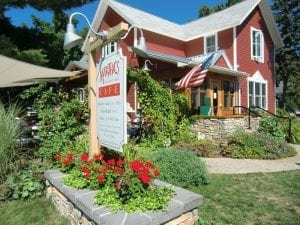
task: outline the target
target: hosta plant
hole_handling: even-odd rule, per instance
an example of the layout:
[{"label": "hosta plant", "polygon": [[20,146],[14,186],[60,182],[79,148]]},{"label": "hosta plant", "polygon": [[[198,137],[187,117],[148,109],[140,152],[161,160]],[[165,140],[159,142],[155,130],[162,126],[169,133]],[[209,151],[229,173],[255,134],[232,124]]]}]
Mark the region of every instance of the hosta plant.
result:
[{"label": "hosta plant", "polygon": [[77,189],[88,188],[98,190],[93,203],[100,205],[105,205],[112,208],[114,211],[119,210],[124,210],[128,212],[165,209],[167,206],[167,202],[173,197],[173,190],[170,188],[155,186],[153,183],[153,179],[158,177],[160,173],[153,163],[149,162],[145,162],[135,159],[126,160],[126,159],[118,154],[100,153],[90,157],[86,152],[76,157],[74,154],[70,153],[65,155],[60,155],[54,156],[57,162],[65,173],[69,174],[63,179],[63,183]]}]

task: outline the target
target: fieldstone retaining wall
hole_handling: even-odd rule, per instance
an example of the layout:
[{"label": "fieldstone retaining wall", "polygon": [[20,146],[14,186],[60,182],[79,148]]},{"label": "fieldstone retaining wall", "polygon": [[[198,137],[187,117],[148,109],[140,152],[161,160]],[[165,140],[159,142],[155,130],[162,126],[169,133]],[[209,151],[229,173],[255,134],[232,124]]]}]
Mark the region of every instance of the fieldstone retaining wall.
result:
[{"label": "fieldstone retaining wall", "polygon": [[[87,189],[77,190],[62,184],[61,179],[66,175],[58,170],[47,170],[44,175],[46,179],[47,189],[47,197],[51,199],[62,215],[66,217],[70,220],[72,225],[159,225],[163,224],[166,225],[193,225],[198,219],[198,207],[203,201],[203,197],[197,194],[181,188],[173,186],[175,193],[174,197],[170,200],[166,211],[146,212],[140,212],[128,213],[124,211],[117,212],[113,212],[108,208],[104,206],[98,206],[93,204],[93,201],[96,191],[92,191]],[[155,185],[165,186],[169,186],[171,185],[155,179]]]},{"label": "fieldstone retaining wall", "polygon": [[217,117],[197,118],[195,121],[192,125],[191,129],[194,134],[199,138],[197,139],[213,139],[217,140],[225,138],[229,135],[233,133],[237,128],[241,128],[245,129],[249,131],[253,131],[257,130],[259,124],[260,118],[261,117],[255,117],[251,116],[250,123],[250,125],[251,129],[249,130],[248,116],[244,116],[246,117],[235,117],[231,118],[221,117]]}]

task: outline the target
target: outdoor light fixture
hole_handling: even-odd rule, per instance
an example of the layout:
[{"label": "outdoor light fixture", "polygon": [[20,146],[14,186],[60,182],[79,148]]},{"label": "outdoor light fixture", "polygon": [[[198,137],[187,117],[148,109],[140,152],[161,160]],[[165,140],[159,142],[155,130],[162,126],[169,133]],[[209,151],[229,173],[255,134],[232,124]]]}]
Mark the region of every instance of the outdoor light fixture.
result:
[{"label": "outdoor light fixture", "polygon": [[137,45],[132,48],[134,52],[140,56],[145,57],[147,57],[147,49],[146,42],[144,37],[143,32],[141,28],[135,25],[131,25],[133,26],[130,26],[126,34],[122,37],[121,38],[121,39],[125,39],[128,35],[130,31],[134,28],[137,28],[140,32],[140,39],[139,37],[138,41]]},{"label": "outdoor light fixture", "polygon": [[106,40],[108,32],[107,31],[97,32],[93,29],[87,17],[83,14],[79,12],[75,12],[73,13],[72,13],[69,19],[69,23],[67,25],[67,30],[65,34],[64,41],[64,49],[70,49],[76,46],[81,42],[82,42],[83,38],[75,33],[75,29],[73,23],[72,25],[72,20],[73,16],[78,15],[80,15],[84,17],[88,24],[91,30],[96,36],[102,40]]},{"label": "outdoor light fixture", "polygon": [[152,70],[148,67],[147,63],[152,66],[156,66],[155,67],[157,71],[157,65],[152,63],[148,58],[146,61],[145,59],[144,65],[142,69],[142,70],[146,71],[150,71]]}]

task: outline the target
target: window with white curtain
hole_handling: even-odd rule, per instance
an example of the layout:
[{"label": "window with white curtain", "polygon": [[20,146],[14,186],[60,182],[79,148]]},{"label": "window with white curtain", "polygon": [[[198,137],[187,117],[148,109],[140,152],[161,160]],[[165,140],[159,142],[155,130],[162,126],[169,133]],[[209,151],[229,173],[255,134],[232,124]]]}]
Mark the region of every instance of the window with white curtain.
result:
[{"label": "window with white curtain", "polygon": [[254,28],[251,28],[251,59],[261,62],[265,61],[264,60],[264,40],[262,31]]},{"label": "window with white curtain", "polygon": [[215,34],[210,36],[205,37],[205,41],[204,43],[205,47],[204,50],[205,48],[205,53],[208,53],[213,52],[217,50],[216,45],[217,47],[217,39]]}]

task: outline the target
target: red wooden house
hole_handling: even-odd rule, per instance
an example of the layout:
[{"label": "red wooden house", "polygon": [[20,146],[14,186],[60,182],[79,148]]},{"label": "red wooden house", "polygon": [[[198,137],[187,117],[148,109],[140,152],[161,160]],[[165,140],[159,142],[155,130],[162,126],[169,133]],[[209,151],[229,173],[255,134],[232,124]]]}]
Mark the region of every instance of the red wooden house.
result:
[{"label": "red wooden house", "polygon": [[[147,65],[151,68],[150,74],[159,82],[163,82],[174,89],[181,90],[190,96],[190,102],[191,108],[198,112],[204,104],[208,102],[211,108],[210,115],[227,116],[234,114],[234,106],[243,106],[248,107],[253,105],[258,106],[275,113],[275,91],[274,56],[275,48],[282,47],[282,42],[267,0],[246,0],[231,7],[216,13],[182,25],[177,24],[123,4],[113,0],[101,0],[91,26],[96,30],[106,30],[122,22],[127,23],[131,26],[138,27],[130,31],[125,39],[120,40],[119,44],[127,57],[128,67],[142,67],[147,59],[152,63]],[[136,92],[133,84],[128,90],[128,100],[133,109],[137,109]],[[141,29],[146,41],[147,49],[141,52],[136,47],[141,33]],[[82,49],[86,48],[87,39]]]}]

